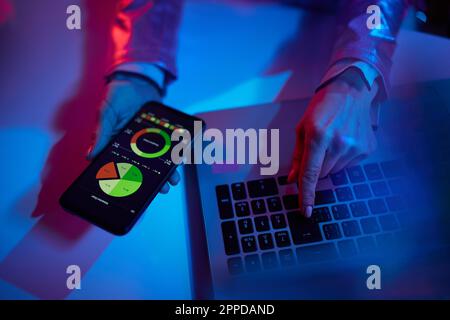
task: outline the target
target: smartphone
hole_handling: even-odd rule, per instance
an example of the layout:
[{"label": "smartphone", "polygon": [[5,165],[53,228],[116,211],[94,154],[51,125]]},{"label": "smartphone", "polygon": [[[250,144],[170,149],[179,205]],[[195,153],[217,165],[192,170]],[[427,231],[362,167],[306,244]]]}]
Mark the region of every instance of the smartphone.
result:
[{"label": "smartphone", "polygon": [[193,141],[195,137],[194,128],[194,121],[202,121],[202,120],[156,102],[151,102],[144,105],[122,130],[114,136],[105,148],[88,166],[60,198],[60,204],[66,210],[115,235],[123,235],[128,233],[158,193],[164,184],[174,172],[177,166],[171,159],[171,152],[177,142],[171,142],[171,135],[174,130],[188,130]]}]

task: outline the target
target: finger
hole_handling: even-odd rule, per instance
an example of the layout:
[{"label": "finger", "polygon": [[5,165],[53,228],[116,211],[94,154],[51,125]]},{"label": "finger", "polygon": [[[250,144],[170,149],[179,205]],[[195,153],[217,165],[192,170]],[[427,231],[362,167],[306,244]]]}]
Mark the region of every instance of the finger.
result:
[{"label": "finger", "polygon": [[302,158],[303,151],[304,137],[303,130],[301,130],[297,136],[293,157],[291,165],[291,168],[288,175],[288,182],[291,183],[295,182],[299,174]]},{"label": "finger", "polygon": [[179,183],[181,178],[179,173],[176,169],[176,171],[174,171],[174,173],[170,176],[168,182],[169,180],[170,185],[174,186],[178,184]]},{"label": "finger", "polygon": [[162,194],[166,194],[170,191],[170,187],[168,183],[165,183],[161,189],[160,192]]},{"label": "finger", "polygon": [[107,145],[111,138],[116,132],[117,128],[116,129],[118,119],[114,111],[110,108],[106,108],[102,113],[98,128],[96,134],[96,140],[95,142],[88,152],[87,158],[90,160],[97,156],[104,148]]},{"label": "finger", "polygon": [[299,177],[298,175],[299,183],[299,203],[301,206],[303,214],[308,218],[311,216],[315,198],[315,191],[321,170],[326,150],[323,143],[312,142],[308,142],[303,151],[303,157]]},{"label": "finger", "polygon": [[326,151],[324,159],[322,166],[321,172],[319,177],[322,178],[326,177],[331,171],[335,166],[335,165],[339,160],[342,155],[341,152],[337,151],[335,148],[331,147]]},{"label": "finger", "polygon": [[349,153],[344,156],[343,156],[337,161],[335,165],[330,172],[334,173],[338,172],[348,167],[354,166],[367,157],[367,155],[359,155],[355,152],[349,152]]}]

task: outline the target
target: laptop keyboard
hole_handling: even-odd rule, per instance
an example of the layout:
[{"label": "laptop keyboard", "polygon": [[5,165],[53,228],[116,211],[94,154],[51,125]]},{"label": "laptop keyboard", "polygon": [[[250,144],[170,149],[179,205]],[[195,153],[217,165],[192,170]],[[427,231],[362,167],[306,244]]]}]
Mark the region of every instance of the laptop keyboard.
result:
[{"label": "laptop keyboard", "polygon": [[399,195],[403,187],[403,168],[399,160],[355,166],[329,176],[332,188],[316,192],[315,205],[311,219],[304,218],[299,211],[298,194],[283,194],[284,187],[288,187],[287,176],[274,177],[216,186],[216,193],[225,252],[228,257],[228,269],[231,274],[237,274],[300,264],[340,258],[347,258],[360,254],[372,253],[380,246],[389,245],[394,239],[395,233],[400,227],[397,215],[405,209],[404,199]]}]

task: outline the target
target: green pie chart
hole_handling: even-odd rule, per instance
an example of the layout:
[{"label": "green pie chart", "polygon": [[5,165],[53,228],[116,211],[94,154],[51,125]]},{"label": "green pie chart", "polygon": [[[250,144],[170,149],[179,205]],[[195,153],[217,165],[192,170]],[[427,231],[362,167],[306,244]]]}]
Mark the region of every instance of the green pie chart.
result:
[{"label": "green pie chart", "polygon": [[143,178],[141,171],[134,165],[127,163],[119,163],[109,162],[100,168],[97,173],[96,178],[97,179],[101,190],[106,194],[113,197],[124,197],[132,195],[139,189],[142,184]]}]

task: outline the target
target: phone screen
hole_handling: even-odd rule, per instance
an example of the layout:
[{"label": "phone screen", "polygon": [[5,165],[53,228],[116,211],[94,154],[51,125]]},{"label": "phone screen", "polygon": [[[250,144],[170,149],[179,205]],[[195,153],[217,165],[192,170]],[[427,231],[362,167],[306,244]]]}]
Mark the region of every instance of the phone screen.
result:
[{"label": "phone screen", "polygon": [[173,130],[188,130],[191,137],[194,137],[194,121],[198,119],[158,103],[150,103],[145,105],[123,129],[93,161],[65,193],[60,200],[62,206],[69,211],[78,215],[110,232],[117,234],[124,234],[128,232],[176,168],[171,159],[171,152],[176,142],[170,141]]}]

